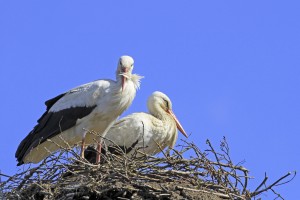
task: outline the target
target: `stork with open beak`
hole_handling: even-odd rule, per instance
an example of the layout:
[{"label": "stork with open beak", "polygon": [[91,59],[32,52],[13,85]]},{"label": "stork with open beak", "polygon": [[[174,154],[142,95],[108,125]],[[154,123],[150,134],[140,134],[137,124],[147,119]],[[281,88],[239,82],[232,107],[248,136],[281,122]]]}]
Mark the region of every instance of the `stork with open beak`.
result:
[{"label": "stork with open beak", "polygon": [[[161,92],[156,91],[149,97],[147,105],[150,114],[141,112],[139,113],[134,113],[119,120],[112,126],[105,137],[105,142],[108,147],[108,150],[114,150],[119,148],[113,146],[117,145],[126,153],[130,155],[134,154],[136,149],[146,154],[153,155],[160,152],[167,147],[173,148],[178,137],[178,133],[177,129],[186,137],[188,136],[172,110],[172,103],[168,96]],[[90,146],[85,152],[85,156],[90,162],[94,162],[95,158],[95,150]]]},{"label": "stork with open beak", "polygon": [[[81,156],[83,157],[85,145],[95,143],[95,139],[100,140],[99,136],[104,136],[115,121],[131,104],[136,94],[136,90],[139,89],[141,76],[132,73],[134,61],[130,56],[122,56],[119,60],[116,75],[116,81],[112,80],[98,80],[82,85],[45,102],[47,107],[45,112],[40,118],[37,125],[33,129],[22,141],[19,145],[15,155],[18,161],[18,165],[25,163],[37,163],[52,153],[57,151],[61,147],[66,148],[70,146],[72,147],[81,143]],[[90,131],[94,131],[100,135],[97,136],[90,133]],[[97,162],[100,158],[100,155],[97,155]],[[100,145],[97,150],[101,150]]]}]

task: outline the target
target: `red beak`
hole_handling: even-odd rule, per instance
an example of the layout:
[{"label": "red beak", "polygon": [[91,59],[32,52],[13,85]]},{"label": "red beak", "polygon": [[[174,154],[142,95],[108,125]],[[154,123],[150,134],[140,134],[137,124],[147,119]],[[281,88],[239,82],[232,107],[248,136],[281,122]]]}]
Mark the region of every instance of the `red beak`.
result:
[{"label": "red beak", "polygon": [[[123,74],[122,77],[122,92],[124,90],[125,84],[125,83],[127,79]],[[127,72],[127,68],[122,68],[122,74],[128,73]]]},{"label": "red beak", "polygon": [[176,117],[172,110],[170,110],[170,109],[166,111],[172,116],[176,123],[176,125],[179,131],[186,137],[188,137],[188,136],[180,123]]}]

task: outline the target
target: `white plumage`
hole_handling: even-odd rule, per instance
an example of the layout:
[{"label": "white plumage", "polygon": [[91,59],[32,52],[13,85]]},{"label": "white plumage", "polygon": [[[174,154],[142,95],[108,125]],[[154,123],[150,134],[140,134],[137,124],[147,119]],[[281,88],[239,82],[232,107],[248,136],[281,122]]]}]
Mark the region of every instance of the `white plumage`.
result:
[{"label": "white plumage", "polygon": [[[147,154],[153,155],[160,152],[167,147],[173,148],[178,136],[177,127],[183,135],[187,137],[186,133],[178,120],[172,110],[172,102],[164,93],[156,91],[148,98],[148,107],[150,114],[146,113],[133,113],[117,121],[110,129],[105,137],[105,142],[108,147],[111,147],[117,145],[121,147],[126,153],[130,155],[134,153],[138,150]],[[90,147],[85,153],[89,160],[93,159],[92,151]]]},{"label": "white plumage", "polygon": [[47,110],[38,121],[38,124],[34,128],[20,144],[16,152],[16,157],[19,161],[18,165],[30,162],[36,163],[40,161],[51,153],[59,149],[59,146],[67,147],[64,140],[71,146],[77,145],[82,141],[82,152],[85,144],[95,143],[96,136],[87,132],[94,131],[104,137],[110,127],[121,113],[130,106],[136,94],[136,91],[139,87],[141,77],[132,73],[134,61],[130,56],[122,56],[119,60],[116,75],[117,81],[109,80],[99,80],[82,85],[73,89],[50,100],[46,101]]}]

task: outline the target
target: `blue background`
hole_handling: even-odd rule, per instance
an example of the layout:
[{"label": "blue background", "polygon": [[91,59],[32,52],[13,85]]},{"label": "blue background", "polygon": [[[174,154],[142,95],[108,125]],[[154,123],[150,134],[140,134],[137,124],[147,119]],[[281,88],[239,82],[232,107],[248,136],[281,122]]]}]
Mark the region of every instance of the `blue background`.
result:
[{"label": "blue background", "polygon": [[[12,175],[19,169],[16,165],[14,154],[19,143],[35,125],[37,120],[45,110],[44,101],[81,84],[101,78],[114,78],[118,58],[126,53],[136,59],[134,72],[144,76],[141,87],[132,105],[123,115],[140,111],[146,111],[146,100],[152,92],[158,90],[167,94],[173,102],[174,111],[193,141],[202,149],[206,148],[205,140],[209,138],[216,147],[224,135],[229,142],[232,158],[236,163],[245,159],[244,166],[250,170],[250,175],[256,178],[249,183],[252,191],[262,180],[266,171],[272,182],[290,171],[299,170],[300,96],[300,56],[300,1],[184,1],[79,1],[29,1],[0,1],[0,80],[1,88],[0,111],[1,134],[0,151],[0,168],[3,173]],[[274,189],[287,199],[300,199],[298,176],[290,183]],[[272,193],[266,193],[262,199],[274,199]]]}]

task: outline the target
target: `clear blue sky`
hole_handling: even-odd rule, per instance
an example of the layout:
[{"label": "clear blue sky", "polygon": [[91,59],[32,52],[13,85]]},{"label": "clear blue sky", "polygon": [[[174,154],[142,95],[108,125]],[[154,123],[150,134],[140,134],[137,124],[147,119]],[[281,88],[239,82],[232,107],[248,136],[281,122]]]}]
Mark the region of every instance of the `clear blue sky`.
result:
[{"label": "clear blue sky", "polygon": [[[300,1],[294,1],[173,1],[61,1],[0,1],[0,75],[1,93],[0,106],[1,114],[0,169],[7,174],[13,174],[18,170],[14,156],[15,151],[19,143],[35,125],[37,120],[45,110],[44,101],[76,86],[101,78],[115,78],[115,71],[118,57],[127,53],[136,59],[134,72],[145,76],[136,98],[124,115],[139,111],[146,111],[146,100],[153,91],[159,90],[167,94],[174,103],[174,111],[188,133],[192,134],[190,138],[204,150],[206,138],[217,146],[224,135],[230,144],[233,161],[246,160],[245,166],[256,179],[252,180],[251,188],[260,183],[266,171],[272,182],[289,171],[300,169],[299,155],[300,115]],[[299,186],[300,180],[297,176],[295,181],[275,189],[287,199],[300,199]],[[272,199],[273,195],[269,193],[262,199]]]}]

